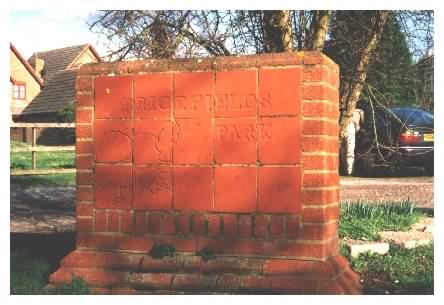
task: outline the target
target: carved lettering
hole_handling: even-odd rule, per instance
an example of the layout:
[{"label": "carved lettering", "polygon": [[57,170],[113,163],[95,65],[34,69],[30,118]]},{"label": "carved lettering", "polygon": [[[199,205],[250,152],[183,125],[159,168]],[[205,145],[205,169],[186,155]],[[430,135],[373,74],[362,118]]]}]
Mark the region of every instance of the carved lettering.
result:
[{"label": "carved lettering", "polygon": [[253,124],[218,124],[216,128],[217,139],[222,142],[252,142],[257,140],[256,132],[256,126]]},{"label": "carved lettering", "polygon": [[129,97],[123,97],[122,101],[122,105],[120,111],[129,112],[131,112],[131,98]]},{"label": "carved lettering", "polygon": [[266,107],[271,107],[272,105],[272,97],[271,93],[265,93],[259,97],[261,105],[261,106]]},{"label": "carved lettering", "polygon": [[156,169],[152,171],[151,170],[149,175],[143,174],[137,178],[136,185],[136,195],[139,196],[146,192],[153,193],[151,194],[156,194],[160,192],[167,191],[171,190],[170,178],[169,177],[170,173],[168,171],[164,171]]},{"label": "carved lettering", "polygon": [[270,124],[258,124],[257,129],[258,127],[258,138],[260,142],[271,142],[272,138],[272,125]]},{"label": "carved lettering", "polygon": [[135,99],[135,103],[136,111],[141,112],[161,111],[165,111],[169,110],[171,106],[170,103],[170,97],[168,96],[150,96],[148,97],[136,97]]},{"label": "carved lettering", "polygon": [[175,104],[178,110],[195,112],[199,110],[203,110],[209,112],[211,112],[213,108],[213,104],[214,96],[212,95],[194,95],[190,96],[176,96],[175,99]]},{"label": "carved lettering", "polygon": [[216,109],[220,111],[222,110],[226,111],[245,110],[250,109],[255,107],[256,101],[256,96],[253,94],[245,94],[241,95],[237,94],[217,94],[215,99]]}]

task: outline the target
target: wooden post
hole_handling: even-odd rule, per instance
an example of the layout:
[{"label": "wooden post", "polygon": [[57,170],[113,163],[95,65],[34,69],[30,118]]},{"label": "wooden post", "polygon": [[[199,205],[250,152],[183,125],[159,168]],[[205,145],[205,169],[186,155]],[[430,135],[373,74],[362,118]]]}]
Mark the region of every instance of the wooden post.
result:
[{"label": "wooden post", "polygon": [[[34,127],[31,128],[32,132],[32,147],[34,148],[36,145],[36,128]],[[36,168],[36,151],[33,150],[32,153],[32,170],[35,170]]]}]

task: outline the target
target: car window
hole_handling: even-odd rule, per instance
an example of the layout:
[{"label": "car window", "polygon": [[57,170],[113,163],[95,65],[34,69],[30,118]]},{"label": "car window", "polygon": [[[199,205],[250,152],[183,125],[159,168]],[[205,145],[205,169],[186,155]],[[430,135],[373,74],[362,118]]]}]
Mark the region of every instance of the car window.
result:
[{"label": "car window", "polygon": [[421,109],[403,108],[396,108],[391,110],[399,117],[402,122],[405,122],[405,124],[412,125],[432,125],[434,121],[434,116],[430,113]]}]

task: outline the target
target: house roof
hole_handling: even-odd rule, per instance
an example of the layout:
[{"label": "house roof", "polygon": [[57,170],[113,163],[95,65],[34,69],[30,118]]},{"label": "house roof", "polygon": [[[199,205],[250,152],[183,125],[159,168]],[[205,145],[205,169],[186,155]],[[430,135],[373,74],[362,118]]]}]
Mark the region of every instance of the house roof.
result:
[{"label": "house roof", "polygon": [[41,91],[22,112],[22,115],[26,115],[58,112],[64,109],[71,104],[75,102],[75,82],[78,70],[77,67],[71,67],[83,53],[90,49],[99,62],[101,58],[91,45],[87,44],[80,45],[42,52],[34,53],[28,60],[29,63],[35,60],[35,56],[44,60],[44,85]]},{"label": "house roof", "polygon": [[23,111],[22,115],[36,114],[41,113],[51,113],[58,112],[64,109],[69,105],[75,102],[75,85],[77,70],[63,70],[58,72],[50,79],[46,82],[44,88],[39,93]]},{"label": "house roof", "polygon": [[43,83],[43,81],[37,73],[26,60],[25,60],[11,42],[10,45],[10,49],[17,57],[23,65],[33,77],[39,84],[41,87]]},{"label": "house roof", "polygon": [[57,72],[68,69],[80,56],[82,54],[88,49],[92,51],[99,61],[101,61],[100,57],[95,50],[90,44],[83,44],[79,45],[40,52],[36,52],[28,59],[28,63],[32,63],[35,59],[36,56],[44,60],[44,73],[43,78],[45,82],[52,78]]}]

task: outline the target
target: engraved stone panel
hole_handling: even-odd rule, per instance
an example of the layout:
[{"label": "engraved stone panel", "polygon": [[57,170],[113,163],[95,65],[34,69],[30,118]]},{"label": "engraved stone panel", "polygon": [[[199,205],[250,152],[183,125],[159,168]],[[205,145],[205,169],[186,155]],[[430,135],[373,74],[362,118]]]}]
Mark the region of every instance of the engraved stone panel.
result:
[{"label": "engraved stone panel", "polygon": [[95,132],[95,158],[96,162],[132,162],[131,132],[131,120],[96,120],[94,134]]},{"label": "engraved stone panel", "polygon": [[179,73],[174,75],[174,118],[209,118],[213,116],[215,98],[214,93],[214,72],[194,72],[192,73]]},{"label": "engraved stone panel", "polygon": [[134,120],[134,164],[152,164],[171,163],[172,159],[172,123],[168,120],[159,120],[144,119],[140,120]]},{"label": "engraved stone panel", "polygon": [[96,208],[121,209],[130,209],[132,200],[132,166],[114,165],[96,165],[94,177],[95,191],[95,204]]},{"label": "engraved stone panel", "polygon": [[213,211],[213,167],[175,167],[173,175],[174,187],[174,209],[177,210],[202,211]]},{"label": "engraved stone panel", "polygon": [[134,118],[171,118],[172,110],[173,80],[172,74],[156,74],[154,75],[139,75],[134,77]]},{"label": "engraved stone panel", "polygon": [[174,140],[173,154],[174,164],[213,164],[213,125],[211,119],[176,119],[173,125],[173,142]]},{"label": "engraved stone panel", "polygon": [[216,86],[215,109],[216,117],[256,117],[257,112],[256,108],[257,98],[257,71],[222,71],[220,72],[216,72]]},{"label": "engraved stone panel", "polygon": [[259,94],[258,103],[259,115],[263,116],[276,115],[288,115],[297,116],[301,114],[301,82],[302,72],[301,68],[283,68],[279,69],[263,69],[259,70]]},{"label": "engraved stone panel", "polygon": [[114,119],[121,118],[132,119],[132,86],[133,76],[116,76],[110,77],[106,76],[103,76],[95,78],[95,119]]},{"label": "engraved stone panel", "polygon": [[153,210],[170,210],[172,207],[172,175],[170,167],[159,167],[137,166],[134,169],[135,182],[133,207],[136,209]]}]

